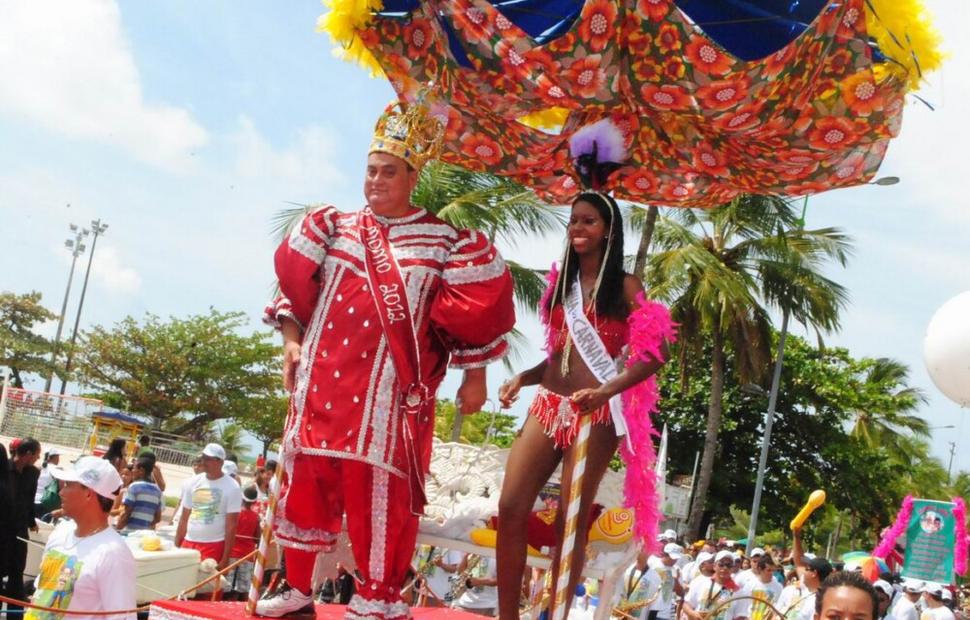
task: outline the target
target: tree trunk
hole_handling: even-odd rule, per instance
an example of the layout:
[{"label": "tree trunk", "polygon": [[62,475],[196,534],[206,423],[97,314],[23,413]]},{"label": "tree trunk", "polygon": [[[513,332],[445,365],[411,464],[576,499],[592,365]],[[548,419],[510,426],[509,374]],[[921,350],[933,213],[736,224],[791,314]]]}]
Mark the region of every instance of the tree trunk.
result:
[{"label": "tree trunk", "polygon": [[702,459],[697,481],[695,486],[696,490],[693,503],[691,507],[687,536],[693,540],[698,540],[703,519],[707,495],[712,477],[715,458],[718,446],[718,436],[722,413],[722,405],[725,365],[724,343],[718,320],[714,321],[712,339],[713,343],[712,350],[711,391]]},{"label": "tree trunk", "polygon": [[23,388],[23,383],[21,375],[19,371],[16,367],[11,367],[11,372],[12,386],[10,387],[21,389]]},{"label": "tree trunk", "polygon": [[658,206],[649,206],[647,210],[647,215],[644,224],[636,256],[634,270],[634,275],[642,281],[645,277],[645,270],[648,250],[651,242],[653,233],[658,215]]}]

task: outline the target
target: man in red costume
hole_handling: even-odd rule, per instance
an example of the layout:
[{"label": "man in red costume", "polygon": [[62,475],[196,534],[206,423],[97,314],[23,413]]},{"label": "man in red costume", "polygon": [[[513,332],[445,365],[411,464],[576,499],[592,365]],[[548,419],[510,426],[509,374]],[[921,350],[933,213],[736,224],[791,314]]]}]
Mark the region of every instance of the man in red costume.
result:
[{"label": "man in red costume", "polygon": [[332,550],[345,515],[354,558],[364,580],[347,609],[347,618],[375,620],[410,617],[400,593],[415,545],[419,517],[424,505],[424,477],[429,466],[434,422],[434,396],[448,366],[465,370],[456,400],[462,415],[480,410],[486,400],[486,365],[503,357],[507,347],[505,335],[514,325],[511,275],[490,241],[478,231],[458,230],[409,201],[421,167],[439,151],[444,128],[420,103],[389,108],[378,122],[368,158],[364,190],[367,206],[358,213],[342,213],[330,206],[314,209],[277,250],[275,263],[281,294],[267,310],[267,320],[281,329],[284,340],[284,383],[292,393],[282,449],[285,473],[275,526],[276,538],[284,548],[288,583],[273,597],[259,601],[256,614],[275,617],[312,611],[310,578],[317,552]]}]

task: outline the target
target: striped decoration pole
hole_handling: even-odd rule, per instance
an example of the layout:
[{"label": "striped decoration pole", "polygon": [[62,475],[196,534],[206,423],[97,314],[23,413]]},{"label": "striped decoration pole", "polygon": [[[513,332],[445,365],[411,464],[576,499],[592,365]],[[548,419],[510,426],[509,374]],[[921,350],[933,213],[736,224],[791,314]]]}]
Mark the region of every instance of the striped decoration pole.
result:
[{"label": "striped decoration pole", "polygon": [[256,606],[260,595],[260,588],[264,577],[266,559],[272,534],[272,529],[282,482],[282,474],[284,467],[284,455],[281,447],[278,461],[273,481],[269,488],[269,497],[259,544],[255,559],[250,590],[249,589],[246,611],[247,615],[255,615]]},{"label": "striped decoration pole", "polygon": [[554,602],[550,617],[554,620],[563,620],[567,613],[566,602],[568,598],[568,588],[570,577],[573,552],[575,546],[582,485],[585,471],[589,439],[592,425],[590,415],[581,415],[580,424],[574,447],[575,459],[569,484],[567,508],[565,518],[564,536],[560,552],[558,577],[556,581]]}]

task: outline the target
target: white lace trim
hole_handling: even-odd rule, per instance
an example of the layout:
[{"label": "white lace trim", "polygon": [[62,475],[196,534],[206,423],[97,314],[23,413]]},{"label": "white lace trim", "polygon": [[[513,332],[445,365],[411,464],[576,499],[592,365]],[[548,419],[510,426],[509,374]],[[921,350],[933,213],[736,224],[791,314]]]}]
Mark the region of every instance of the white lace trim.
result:
[{"label": "white lace trim", "polygon": [[318,541],[322,541],[319,546],[323,547],[327,546],[331,546],[337,541],[338,533],[330,532],[320,528],[303,528],[294,524],[290,521],[286,519],[284,514],[280,514],[276,520],[275,530],[278,536],[282,536],[295,541],[304,540],[308,539]]},{"label": "white lace trim", "polygon": [[398,217],[388,217],[378,215],[366,207],[365,211],[369,211],[372,216],[377,221],[387,225],[399,225],[411,223],[423,217],[428,213],[424,208],[418,208],[417,212],[406,216]]},{"label": "white lace trim", "polygon": [[303,234],[302,227],[294,230],[289,239],[289,247],[318,265],[321,264],[326,256],[326,248],[322,245],[315,242]]},{"label": "white lace trim", "polygon": [[457,238],[457,233],[453,227],[447,224],[411,224],[409,225],[400,225],[392,227],[389,232],[389,238],[393,240],[404,236],[413,237],[411,236],[432,238],[436,240],[443,239],[454,242]]},{"label": "white lace trim", "polygon": [[457,268],[448,268],[444,270],[442,277],[447,284],[454,285],[464,284],[483,281],[495,278],[501,276],[507,269],[504,259],[497,252],[490,263],[482,265],[473,265]]},{"label": "white lace trim", "polygon": [[374,468],[372,472],[371,507],[371,542],[369,556],[369,570],[371,579],[378,582],[383,582],[385,577],[385,556],[387,537],[389,474],[384,470]]},{"label": "white lace trim", "polygon": [[347,617],[354,617],[366,620],[372,619],[377,620],[388,620],[398,618],[411,618],[410,608],[402,601],[392,603],[376,600],[369,600],[364,598],[359,594],[355,594],[348,605],[346,610]]}]

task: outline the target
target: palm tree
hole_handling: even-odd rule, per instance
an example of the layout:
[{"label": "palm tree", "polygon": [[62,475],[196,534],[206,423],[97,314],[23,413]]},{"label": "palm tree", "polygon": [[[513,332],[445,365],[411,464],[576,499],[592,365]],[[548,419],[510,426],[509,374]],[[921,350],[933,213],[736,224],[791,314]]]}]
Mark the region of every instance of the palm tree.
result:
[{"label": "palm tree", "polygon": [[222,446],[227,454],[233,454],[239,457],[247,456],[250,448],[244,441],[243,436],[244,430],[242,426],[233,422],[222,424],[218,429],[214,441]]},{"label": "palm tree", "polygon": [[[457,228],[470,228],[484,232],[492,242],[500,240],[514,246],[525,236],[538,235],[561,231],[566,218],[562,211],[542,201],[531,191],[509,179],[486,173],[476,172],[441,162],[431,162],[422,170],[417,185],[412,195],[412,203],[426,209]],[[517,310],[531,315],[537,311],[545,285],[542,271],[529,268],[517,262],[506,259],[512,276]],[[273,219],[273,232],[281,241],[314,205],[295,205],[277,213]],[[509,338],[509,354],[504,361],[508,369],[520,357],[527,338],[514,329]],[[455,440],[460,436],[460,426],[463,416],[457,416],[452,435]]]},{"label": "palm tree", "polygon": [[878,408],[856,409],[850,413],[854,419],[851,435],[870,447],[883,447],[892,452],[904,456],[907,446],[900,441],[901,435],[907,432],[918,438],[925,439],[931,434],[926,420],[914,414],[919,406],[928,402],[925,393],[919,388],[907,386],[909,370],[906,365],[888,358],[864,360],[866,368],[860,390],[869,395],[865,402],[878,402]]},{"label": "palm tree", "polygon": [[729,203],[708,211],[676,210],[658,220],[654,234],[655,252],[649,259],[648,281],[651,297],[666,301],[680,326],[681,342],[678,349],[683,362],[701,353],[706,337],[711,341],[711,385],[703,454],[688,528],[695,538],[700,528],[716,455],[728,351],[733,353],[734,369],[742,383],[761,381],[770,362],[771,328],[769,309],[780,310],[805,325],[826,332],[839,328],[839,312],[848,299],[844,288],[821,274],[823,265],[833,259],[844,266],[850,250],[850,240],[838,229],[803,230],[793,206],[780,197],[743,195]]}]

